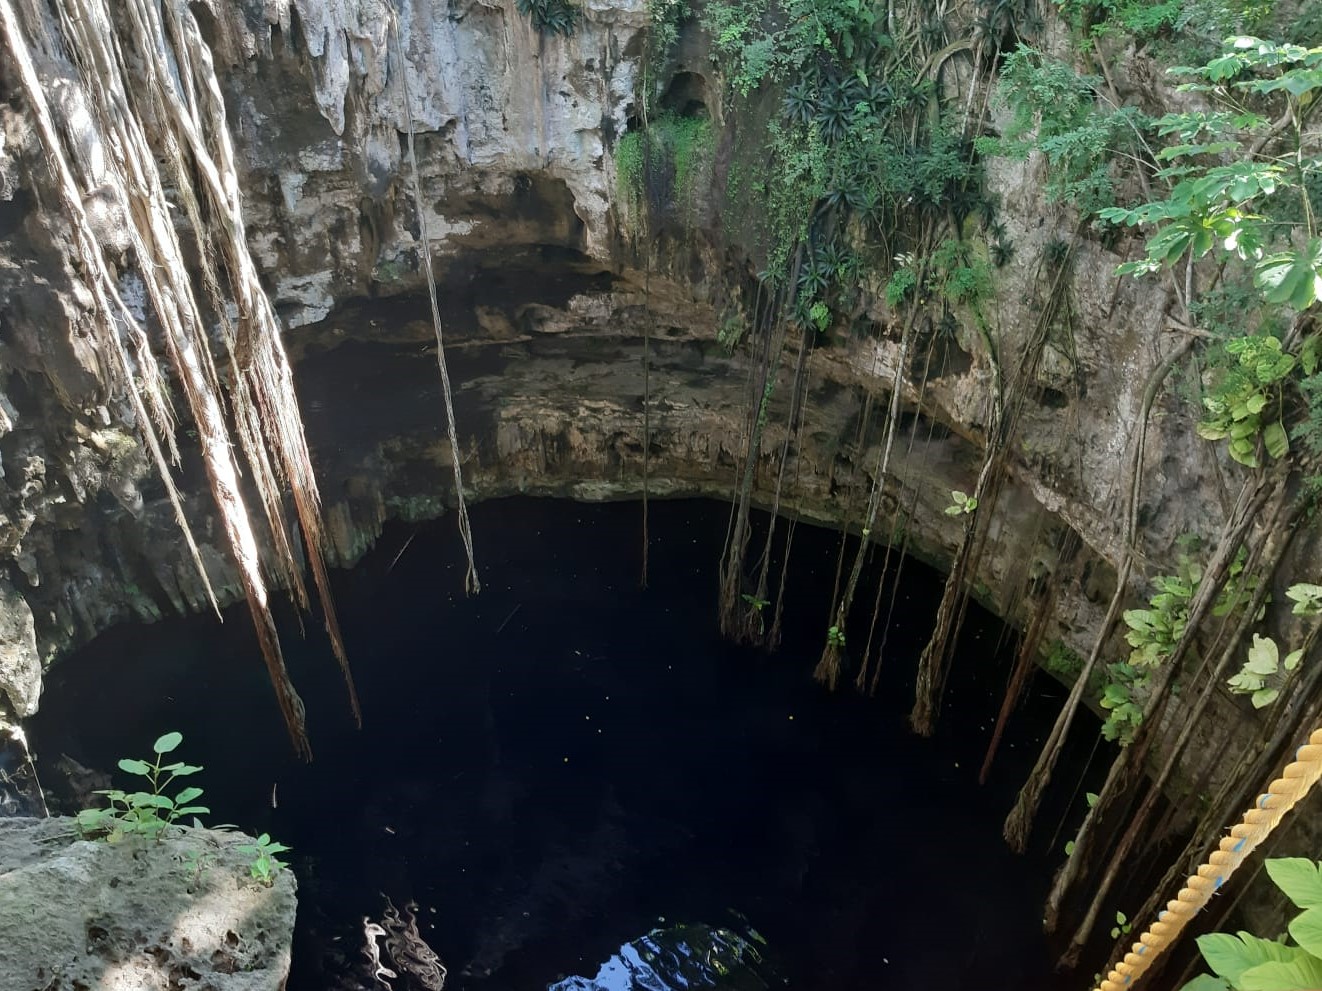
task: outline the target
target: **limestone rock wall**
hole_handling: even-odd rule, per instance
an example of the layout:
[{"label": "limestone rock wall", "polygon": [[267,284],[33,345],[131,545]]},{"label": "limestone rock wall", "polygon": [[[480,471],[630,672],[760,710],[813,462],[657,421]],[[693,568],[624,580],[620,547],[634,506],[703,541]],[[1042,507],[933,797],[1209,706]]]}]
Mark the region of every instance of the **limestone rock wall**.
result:
[{"label": "limestone rock wall", "polygon": [[[721,168],[689,231],[646,234],[617,201],[614,141],[631,125],[647,18],[644,0],[587,0],[572,38],[541,36],[510,0],[214,0],[194,7],[215,52],[244,174],[249,242],[283,319],[339,562],[350,563],[370,545],[385,518],[436,516],[452,501],[432,338],[404,146],[411,121],[440,286],[466,475],[477,499],[516,491],[612,499],[641,491],[644,404],[649,405],[651,493],[729,495],[744,446],[749,350],[722,348],[717,330],[744,310],[751,269],[725,210]],[[0,66],[0,348],[0,685],[15,716],[34,711],[42,665],[112,623],[198,607],[205,599],[121,396],[108,395],[86,330],[90,312],[34,133],[8,68]],[[1116,280],[1118,255],[1084,236],[1076,248],[1066,319],[1053,329],[976,580],[978,597],[1021,624],[1047,581],[1058,584],[1052,637],[1086,650],[1100,623],[1120,555],[1124,466],[1150,373],[1181,340],[1164,318],[1169,303],[1160,287]],[[900,506],[910,548],[939,564],[950,560],[961,524],[942,513],[952,488],[970,490],[981,462],[993,375],[986,351],[967,320],[950,339],[928,332],[921,357],[935,356],[920,397],[921,361],[903,376],[907,426],[887,483],[887,513]],[[839,333],[811,352],[808,421],[789,449],[797,486],[785,501],[807,518],[856,527],[882,436],[857,429],[868,403],[883,404],[900,354],[898,326],[878,286],[866,286],[855,320],[868,334]],[[1193,435],[1194,409],[1174,382],[1153,408],[1141,492],[1144,574],[1169,572],[1179,534],[1216,532],[1237,472]],[[992,323],[1000,354],[1012,365],[1044,306],[1046,257],[1073,222],[1043,198],[1042,162],[990,167],[1016,260],[1000,271]],[[720,131],[724,162],[741,122],[730,118],[701,33],[690,29],[667,66]],[[197,463],[180,468],[213,583],[231,597],[237,587],[209,514]],[[757,499],[769,504],[781,454],[789,369],[783,369],[757,481]],[[37,68],[70,108],[81,100],[75,72],[51,44]],[[650,396],[643,390],[643,328],[651,337]],[[75,134],[92,156],[96,136]],[[1082,546],[1063,556],[1072,531]]]}]

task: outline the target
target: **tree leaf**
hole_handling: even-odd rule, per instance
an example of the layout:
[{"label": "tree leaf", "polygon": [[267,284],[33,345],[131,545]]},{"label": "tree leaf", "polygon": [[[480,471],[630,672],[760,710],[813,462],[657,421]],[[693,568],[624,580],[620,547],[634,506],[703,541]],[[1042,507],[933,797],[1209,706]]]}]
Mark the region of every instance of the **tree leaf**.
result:
[{"label": "tree leaf", "polygon": [[1316,957],[1322,957],[1322,908],[1315,907],[1307,909],[1288,924],[1290,934],[1301,948]]},{"label": "tree leaf", "polygon": [[1248,660],[1244,667],[1246,671],[1256,675],[1269,676],[1277,672],[1279,665],[1279,654],[1277,646],[1274,640],[1270,638],[1265,638],[1255,633],[1253,637],[1253,643],[1248,652]]},{"label": "tree leaf", "polygon": [[1284,669],[1288,672],[1294,671],[1298,666],[1302,658],[1303,653],[1303,649],[1301,648],[1288,653],[1283,662]]},{"label": "tree leaf", "polygon": [[1274,961],[1260,964],[1244,971],[1236,985],[1244,991],[1299,991],[1322,988],[1322,961],[1297,948],[1289,948],[1295,955],[1290,961]]},{"label": "tree leaf", "polygon": [[181,806],[193,801],[203,794],[203,789],[196,787],[188,787],[179,792],[175,799],[176,803]]},{"label": "tree leaf", "polygon": [[127,773],[142,776],[148,776],[151,771],[151,766],[142,760],[130,759],[120,759],[118,762],[118,767]]},{"label": "tree leaf", "polygon": [[1306,858],[1273,858],[1265,862],[1266,869],[1273,882],[1301,909],[1322,908],[1322,873],[1319,869],[1319,865]]},{"label": "tree leaf", "polygon": [[1181,987],[1179,991],[1231,991],[1230,986],[1221,978],[1206,974],[1202,974]]},{"label": "tree leaf", "polygon": [[1274,702],[1279,695],[1279,690],[1275,688],[1265,688],[1254,692],[1251,698],[1253,706],[1257,709],[1263,708]]},{"label": "tree leaf", "polygon": [[170,732],[157,739],[153,746],[154,753],[163,754],[171,752],[179,746],[183,738],[181,733],[177,732]]},{"label": "tree leaf", "polygon": [[1213,933],[1198,937],[1197,943],[1208,966],[1219,976],[1228,981],[1231,985],[1244,991],[1241,978],[1246,971],[1256,966],[1270,962],[1288,961],[1299,951],[1271,941],[1260,939],[1242,930],[1237,936],[1223,933]]},{"label": "tree leaf", "polygon": [[1268,424],[1263,430],[1263,437],[1264,445],[1270,457],[1277,459],[1284,457],[1289,452],[1289,442],[1287,433],[1282,423],[1278,420]]}]

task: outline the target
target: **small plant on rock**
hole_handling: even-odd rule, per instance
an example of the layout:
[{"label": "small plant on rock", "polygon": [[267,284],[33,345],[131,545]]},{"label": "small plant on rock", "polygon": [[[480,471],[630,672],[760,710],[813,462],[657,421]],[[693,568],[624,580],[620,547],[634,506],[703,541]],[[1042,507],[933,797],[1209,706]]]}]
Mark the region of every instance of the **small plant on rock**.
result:
[{"label": "small plant on rock", "polygon": [[182,733],[170,732],[158,738],[153,745],[154,759],[150,762],[138,759],[122,759],[117,763],[121,770],[144,779],[149,790],[125,791],[118,789],[107,789],[96,792],[106,796],[110,804],[108,808],[81,810],[76,817],[77,826],[86,835],[104,835],[109,842],[118,842],[131,835],[150,837],[159,842],[165,830],[185,816],[210,813],[207,807],[192,804],[202,795],[203,789],[193,786],[184,788],[172,798],[163,793],[175,779],[194,774],[203,768],[181,762],[163,763],[164,756],[174,751],[182,741]]},{"label": "small plant on rock", "polygon": [[978,508],[978,499],[959,490],[950,490],[951,503],[944,508],[944,513],[949,516],[958,516],[971,514]]},{"label": "small plant on rock", "polygon": [[236,847],[238,851],[253,856],[249,869],[252,879],[267,887],[271,886],[278,871],[288,865],[275,855],[289,851],[289,846],[273,841],[267,833],[262,833],[253,844],[243,844]]}]

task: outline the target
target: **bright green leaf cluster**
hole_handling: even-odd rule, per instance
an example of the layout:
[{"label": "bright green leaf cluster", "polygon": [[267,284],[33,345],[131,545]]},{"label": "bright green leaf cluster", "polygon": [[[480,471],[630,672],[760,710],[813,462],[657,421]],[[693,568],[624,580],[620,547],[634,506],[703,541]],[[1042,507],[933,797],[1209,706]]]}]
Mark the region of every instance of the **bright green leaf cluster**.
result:
[{"label": "bright green leaf cluster", "polygon": [[1212,391],[1203,401],[1207,415],[1196,427],[1200,436],[1209,440],[1228,439],[1231,458],[1248,467],[1259,467],[1258,442],[1260,437],[1268,457],[1279,459],[1289,452],[1289,441],[1283,420],[1283,383],[1296,367],[1298,360],[1283,349],[1282,342],[1272,334],[1232,338],[1223,345],[1233,363]]},{"label": "bright green leaf cluster", "polygon": [[289,851],[290,847],[272,840],[268,833],[262,833],[253,844],[242,844],[235,847],[238,851],[249,855],[253,858],[250,864],[250,877],[267,888],[271,886],[277,873],[288,864],[278,858],[277,854]]},{"label": "bright green leaf cluster", "polygon": [[1294,943],[1265,940],[1242,931],[1235,935],[1216,933],[1200,936],[1197,941],[1204,960],[1216,976],[1204,975],[1185,985],[1181,991],[1292,991],[1322,987],[1322,866],[1305,858],[1268,859],[1265,865],[1270,878],[1302,912],[1289,923],[1289,934]]},{"label": "bright green leaf cluster", "polygon": [[106,796],[110,804],[107,808],[82,810],[77,814],[76,825],[86,835],[104,836],[109,842],[118,842],[129,836],[141,836],[153,838],[159,842],[165,830],[183,817],[210,813],[207,807],[192,804],[204,793],[200,787],[185,787],[172,798],[163,793],[175,779],[197,773],[202,767],[178,762],[163,764],[164,755],[173,752],[182,741],[182,733],[172,732],[159,737],[153,745],[154,758],[151,762],[135,759],[121,759],[117,764],[122,771],[146,779],[149,789],[129,792],[117,789],[100,790],[96,793]]},{"label": "bright green leaf cluster", "polygon": [[1255,633],[1246,661],[1241,670],[1229,679],[1228,684],[1233,693],[1249,695],[1255,708],[1263,708],[1276,700],[1285,677],[1297,668],[1302,658],[1303,651],[1299,649],[1292,651],[1281,660],[1277,643],[1270,637],[1263,637]]},{"label": "bright green leaf cluster", "polygon": [[952,516],[968,515],[976,511],[978,504],[976,497],[971,496],[959,490],[950,490],[951,504],[944,508],[945,515]]}]

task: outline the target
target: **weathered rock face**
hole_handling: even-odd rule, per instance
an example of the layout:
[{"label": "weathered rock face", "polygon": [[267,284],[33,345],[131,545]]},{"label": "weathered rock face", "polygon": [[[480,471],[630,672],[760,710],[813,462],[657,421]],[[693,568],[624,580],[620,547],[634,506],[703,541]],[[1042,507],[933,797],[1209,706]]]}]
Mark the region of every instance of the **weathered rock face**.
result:
[{"label": "weathered rock face", "polygon": [[249,856],[235,849],[250,837],[198,829],[181,829],[158,844],[148,841],[115,844],[77,840],[73,819],[0,819],[0,984],[13,991],[64,988],[95,988],[99,991],[163,991],[183,987],[207,987],[222,991],[280,991],[288,978],[296,902],[293,875],[287,870],[278,872],[270,888],[249,879]]},{"label": "weathered rock face", "polygon": [[[640,493],[646,444],[651,494],[730,494],[746,441],[749,353],[718,344],[718,327],[747,311],[750,264],[724,214],[722,168],[742,122],[726,117],[703,37],[691,30],[667,66],[688,113],[709,115],[723,136],[712,190],[688,224],[647,233],[617,199],[613,141],[630,126],[647,18],[643,0],[589,0],[572,38],[541,36],[510,0],[406,1],[396,27],[381,0],[216,2],[198,13],[216,54],[244,176],[249,241],[283,318],[338,559],[349,563],[371,543],[385,517],[432,517],[452,503],[452,487],[404,140],[411,122],[437,268],[466,477],[476,499],[523,491],[601,500]],[[0,74],[0,289],[11,302],[0,318],[0,514],[4,648],[0,653],[0,687],[19,716],[37,704],[39,664],[115,621],[198,607],[205,599],[159,486],[149,474],[122,397],[103,394],[100,360],[85,335],[89,314],[62,219],[51,210],[44,160],[6,69]],[[1055,618],[1048,635],[1085,648],[1099,625],[1121,553],[1124,465],[1150,373],[1179,341],[1166,327],[1161,291],[1115,280],[1116,255],[1085,239],[1075,254],[1067,318],[1053,330],[1021,426],[976,583],[979,596],[1014,621],[1024,621],[1045,581],[1056,582]],[[864,286],[855,327],[810,352],[806,423],[787,448],[784,435],[790,368],[782,368],[757,479],[757,499],[769,504],[783,451],[795,461],[783,505],[809,518],[857,527],[883,438],[870,413],[883,409],[900,355],[899,329],[878,286]],[[907,419],[886,478],[887,519],[900,519],[911,550],[948,562],[962,523],[944,514],[951,489],[971,490],[981,462],[994,375],[976,332],[961,326],[951,339],[928,327],[902,376]],[[1151,416],[1140,508],[1151,571],[1166,571],[1179,533],[1212,533],[1226,513],[1227,493],[1212,449],[1193,437],[1194,410],[1168,390]],[[1049,286],[1042,260],[1067,223],[1060,208],[1043,201],[1041,162],[992,169],[1017,261],[1000,272],[992,331],[1004,364],[1012,364],[1038,319]],[[183,465],[212,583],[231,594],[237,586],[209,517],[197,464]],[[51,50],[38,68],[77,98],[73,69]]]}]

